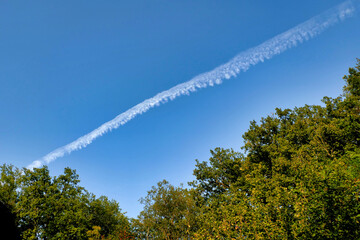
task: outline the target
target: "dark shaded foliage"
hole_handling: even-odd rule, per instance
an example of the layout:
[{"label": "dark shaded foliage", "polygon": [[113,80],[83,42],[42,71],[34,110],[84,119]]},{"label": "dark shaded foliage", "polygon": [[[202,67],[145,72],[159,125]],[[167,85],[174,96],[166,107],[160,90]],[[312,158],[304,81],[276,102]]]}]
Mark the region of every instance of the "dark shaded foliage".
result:
[{"label": "dark shaded foliage", "polygon": [[6,204],[1,201],[0,202],[0,234],[7,237],[7,239],[11,239],[16,240],[21,239],[19,229],[17,228],[16,221],[16,216],[15,214],[11,212],[10,208]]}]

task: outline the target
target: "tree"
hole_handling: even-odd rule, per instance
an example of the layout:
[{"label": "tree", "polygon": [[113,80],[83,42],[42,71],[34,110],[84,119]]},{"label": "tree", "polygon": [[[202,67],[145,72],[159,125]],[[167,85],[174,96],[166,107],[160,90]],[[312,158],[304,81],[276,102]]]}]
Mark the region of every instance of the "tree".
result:
[{"label": "tree", "polygon": [[250,129],[243,135],[245,144],[243,148],[246,154],[244,158],[231,150],[215,149],[209,165],[205,162],[198,163],[194,173],[196,180],[193,184],[199,195],[199,199],[204,199],[201,206],[202,212],[197,219],[201,227],[195,232],[195,237],[201,239],[237,239],[241,238],[252,239],[352,239],[360,234],[360,201],[359,197],[360,183],[359,179],[360,165],[360,60],[357,66],[349,69],[349,75],[344,77],[346,82],[343,95],[334,99],[326,97],[322,100],[326,106],[306,106],[293,109],[277,109],[275,114],[261,119],[260,124],[251,121]]},{"label": "tree", "polygon": [[22,170],[24,171],[20,181],[21,185],[21,189],[17,206],[17,212],[20,219],[19,224],[22,230],[24,239],[35,239],[39,238],[44,239],[82,239],[86,238],[86,232],[88,228],[88,223],[89,215],[87,209],[87,201],[84,195],[84,189],[78,185],[79,181],[78,176],[75,171],[65,167],[64,174],[57,177],[51,178],[46,166],[41,168],[36,168],[32,171],[27,169]]},{"label": "tree", "polygon": [[79,177],[76,173],[76,171],[69,168],[64,168],[64,174],[52,178],[47,167],[36,168],[32,171],[27,169],[20,170],[10,165],[3,164],[0,169],[1,170],[0,181],[0,200],[15,217],[16,224],[19,228],[23,239],[85,239],[96,236],[94,230],[98,231],[100,237],[113,240],[120,239],[130,239],[131,235],[129,219],[122,213],[117,202],[102,196],[96,199],[95,195],[88,193],[83,187],[79,186]]},{"label": "tree", "polygon": [[89,200],[90,198],[89,208],[92,218],[90,222],[91,226],[93,226],[93,231],[98,231],[99,234],[105,238],[114,240],[117,239],[132,239],[131,228],[130,223],[128,218],[122,213],[118,203],[113,200],[109,200],[106,196],[101,196],[97,198],[93,195],[89,196]]},{"label": "tree", "polygon": [[0,166],[1,175],[0,176],[0,201],[1,201],[10,208],[11,211],[14,211],[15,206],[18,196],[17,189],[19,186],[19,179],[21,175],[20,171],[12,166],[4,164]]},{"label": "tree", "polygon": [[239,178],[241,178],[241,167],[244,156],[241,154],[231,149],[216,148],[215,150],[211,150],[210,152],[212,156],[209,160],[210,166],[209,166],[208,162],[200,162],[196,159],[196,167],[194,171],[194,175],[196,176],[196,180],[188,184],[194,187],[198,193],[199,197],[201,196],[204,201],[210,198],[215,198],[224,193],[227,192],[232,184],[236,184],[243,181]]},{"label": "tree", "polygon": [[165,180],[163,180],[156,185],[158,186],[153,186],[146,197],[140,200],[143,205],[144,203],[144,209],[140,214],[137,221],[134,224],[139,236],[138,237],[142,239],[188,239],[195,226],[194,220],[195,210],[194,202],[192,197],[190,191],[181,187],[174,187]]}]

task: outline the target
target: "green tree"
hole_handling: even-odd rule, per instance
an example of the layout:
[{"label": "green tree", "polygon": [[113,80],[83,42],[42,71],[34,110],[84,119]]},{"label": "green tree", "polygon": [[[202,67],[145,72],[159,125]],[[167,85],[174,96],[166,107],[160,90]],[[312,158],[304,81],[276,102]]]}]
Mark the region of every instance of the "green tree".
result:
[{"label": "green tree", "polygon": [[21,175],[20,171],[16,168],[10,165],[9,165],[4,164],[0,166],[1,175],[0,176],[0,201],[1,201],[9,207],[13,211],[14,211],[16,202],[17,202],[18,196],[17,189],[19,186],[19,179]]},{"label": "green tree", "polygon": [[101,236],[107,239],[113,239],[111,240],[120,239],[129,239],[132,237],[131,230],[130,222],[128,218],[122,213],[118,203],[113,200],[109,200],[106,196],[101,196],[97,198],[93,195],[89,197],[90,201],[89,206],[90,213],[92,217],[90,223],[92,227],[96,226],[97,228],[92,230],[97,230]]},{"label": "green tree", "polygon": [[144,239],[188,239],[195,226],[194,218],[195,214],[195,207],[193,198],[190,191],[181,187],[174,187],[165,180],[163,180],[156,185],[158,186],[153,186],[146,197],[140,200],[143,205],[144,203],[144,209],[140,214],[138,218],[134,223],[139,238]]},{"label": "green tree", "polygon": [[22,230],[24,239],[82,239],[86,238],[86,232],[88,228],[88,223],[89,215],[87,209],[87,201],[84,194],[84,189],[78,185],[79,181],[78,176],[75,171],[65,167],[64,174],[57,177],[52,178],[46,166],[41,168],[36,168],[32,171],[25,168],[20,180],[21,188],[19,195],[19,200],[17,204],[17,212],[20,219],[19,224]]},{"label": "green tree", "polygon": [[131,239],[131,228],[129,220],[121,211],[117,202],[102,196],[96,199],[95,195],[88,193],[83,187],[79,186],[79,177],[76,173],[76,171],[69,168],[64,168],[64,174],[52,178],[47,167],[36,168],[32,171],[27,169],[20,170],[10,165],[2,165],[0,168],[1,172],[0,179],[0,201],[4,202],[16,217],[16,225],[20,228],[23,239],[87,239],[97,229],[101,237],[114,240],[119,239]]},{"label": "green tree", "polygon": [[196,180],[190,183],[189,184],[195,188],[199,196],[204,201],[210,198],[215,198],[224,193],[229,191],[230,186],[237,183],[242,182],[241,177],[241,165],[244,158],[243,155],[230,149],[217,148],[214,150],[209,150],[212,156],[209,160],[209,162],[200,162],[196,159],[196,167],[194,171],[194,175],[196,176]]},{"label": "green tree", "polygon": [[246,153],[245,157],[230,150],[214,149],[210,163],[198,163],[194,173],[196,180],[192,183],[200,201],[202,212],[197,219],[201,227],[195,232],[195,237],[201,239],[352,239],[360,237],[360,203],[359,199],[360,145],[360,60],[357,66],[349,69],[349,75],[344,77],[346,82],[343,95],[334,99],[326,97],[323,100],[325,106],[306,106],[293,109],[277,109],[275,114],[261,119],[260,124],[251,121],[250,129],[243,135],[245,144],[243,149]]}]

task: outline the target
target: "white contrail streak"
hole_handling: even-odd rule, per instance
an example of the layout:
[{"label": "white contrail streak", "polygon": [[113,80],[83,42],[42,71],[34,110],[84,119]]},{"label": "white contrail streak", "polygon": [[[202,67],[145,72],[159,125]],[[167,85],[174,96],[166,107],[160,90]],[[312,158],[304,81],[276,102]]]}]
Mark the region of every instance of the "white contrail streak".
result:
[{"label": "white contrail streak", "polygon": [[56,159],[72,152],[83,148],[90,144],[93,140],[114,129],[128,122],[136,116],[145,112],[154,107],[185,94],[189,94],[199,89],[217,84],[221,84],[222,80],[237,76],[241,72],[245,72],[252,66],[281,53],[301,43],[314,37],[333,25],[352,15],[357,8],[358,0],[349,0],[281,34],[280,34],[256,47],[252,48],[240,53],[228,62],[208,72],[199,75],[186,82],[179,84],[144,101],[117,116],[113,119],[103,124],[96,129],[72,142],[51,152],[40,159],[33,162],[27,168],[32,169],[40,166],[44,164],[48,164]]}]

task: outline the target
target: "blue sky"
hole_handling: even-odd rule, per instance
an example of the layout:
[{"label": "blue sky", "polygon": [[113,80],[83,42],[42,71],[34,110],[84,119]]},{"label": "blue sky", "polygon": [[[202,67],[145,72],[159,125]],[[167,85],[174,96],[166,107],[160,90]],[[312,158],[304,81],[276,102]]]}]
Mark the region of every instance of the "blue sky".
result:
[{"label": "blue sky", "polygon": [[[147,98],[226,62],[238,53],[263,42],[342,2],[337,0],[301,1],[266,0],[244,1],[88,1],[4,1],[0,3],[0,163],[10,163],[20,167],[24,167],[58,147],[62,146],[85,134],[124,111]],[[342,77],[350,66],[354,66],[356,57],[360,57],[360,13],[335,26],[313,39],[283,53],[216,87],[204,89],[153,109],[97,140],[86,148],[59,159],[48,165],[52,175],[60,174],[66,166],[76,169],[80,176],[82,185],[97,195],[105,195],[118,201],[128,216],[135,217],[141,209],[138,198],[145,196],[150,187],[165,178],[175,185],[192,181],[195,159],[206,160],[210,157],[209,150],[218,147],[239,149],[242,144],[242,135],[247,129],[250,121],[272,113],[275,107],[291,108],[308,104],[320,104],[320,99],[325,95],[335,97],[341,93]]]}]

